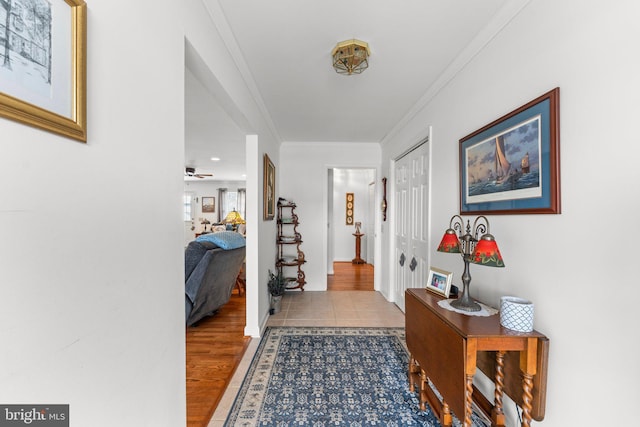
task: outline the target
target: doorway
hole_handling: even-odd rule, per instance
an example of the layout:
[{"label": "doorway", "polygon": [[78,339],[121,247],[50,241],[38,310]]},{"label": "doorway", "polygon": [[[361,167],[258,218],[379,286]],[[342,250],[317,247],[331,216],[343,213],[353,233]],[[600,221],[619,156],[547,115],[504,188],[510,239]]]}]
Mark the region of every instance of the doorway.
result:
[{"label": "doorway", "polygon": [[[327,176],[328,191],[327,214],[327,262],[328,282],[352,281],[359,271],[366,270],[373,282],[375,274],[374,270],[376,229],[375,194],[375,186],[376,168],[329,168]],[[348,265],[355,259],[362,259],[365,264]],[[337,276],[341,274],[346,274],[345,278]],[[371,290],[375,289],[371,282]],[[364,266],[357,269],[358,265]]]},{"label": "doorway", "polygon": [[[247,328],[258,323],[258,298],[256,274],[257,256],[257,228],[258,182],[258,146],[257,137],[245,134],[245,127],[237,119],[241,114],[193,46],[185,38],[185,141],[184,154],[185,166],[193,166],[203,177],[185,183],[185,188],[189,186],[193,191],[184,197],[185,211],[188,204],[195,227],[205,227],[198,217],[206,218],[210,223],[217,222],[221,206],[221,200],[218,190],[224,187],[234,191],[238,188],[246,188],[247,215],[243,218],[248,222],[247,245],[247,292],[242,294],[234,289],[227,303],[222,306],[215,315],[204,319],[195,327],[188,327],[185,332],[186,388],[187,416],[189,425],[207,425],[226,385],[231,381],[235,368],[250,340],[246,333]],[[189,220],[185,225],[185,244],[195,237]],[[214,200],[212,209],[203,213],[203,195]],[[216,346],[215,342],[226,342],[224,347]],[[247,159],[255,159],[255,164],[249,164]]]}]

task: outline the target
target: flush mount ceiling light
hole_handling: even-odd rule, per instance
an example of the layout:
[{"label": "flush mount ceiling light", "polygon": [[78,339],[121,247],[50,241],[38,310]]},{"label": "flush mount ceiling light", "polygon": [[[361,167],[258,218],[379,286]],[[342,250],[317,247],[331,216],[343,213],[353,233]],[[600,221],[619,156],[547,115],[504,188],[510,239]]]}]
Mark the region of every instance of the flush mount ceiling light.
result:
[{"label": "flush mount ceiling light", "polygon": [[368,43],[356,39],[352,39],[338,43],[332,52],[333,66],[337,73],[349,75],[362,73],[368,66],[368,58],[370,54]]}]

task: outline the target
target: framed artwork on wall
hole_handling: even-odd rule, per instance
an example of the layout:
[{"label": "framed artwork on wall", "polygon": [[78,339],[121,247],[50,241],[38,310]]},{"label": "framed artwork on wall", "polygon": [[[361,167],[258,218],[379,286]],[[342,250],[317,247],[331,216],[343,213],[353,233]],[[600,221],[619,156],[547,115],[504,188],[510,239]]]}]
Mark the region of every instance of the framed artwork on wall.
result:
[{"label": "framed artwork on wall", "polygon": [[381,208],[383,221],[386,221],[387,211],[387,199],[386,190],[387,178],[383,176],[382,180],[383,190],[383,196],[381,204]]},{"label": "framed artwork on wall", "polygon": [[275,168],[268,155],[264,154],[264,169],[263,190],[264,194],[263,205],[263,220],[273,220],[275,215]]},{"label": "framed artwork on wall", "polygon": [[214,213],[215,211],[215,197],[202,197],[202,212],[205,213]]},{"label": "framed artwork on wall", "polygon": [[346,225],[350,226],[354,224],[354,193],[346,193]]},{"label": "framed artwork on wall", "polygon": [[559,105],[559,87],[550,91],[465,137],[460,140],[460,214],[560,214]]},{"label": "framed artwork on wall", "polygon": [[86,4],[84,0],[31,0],[28,8],[16,2],[0,1],[0,11],[4,11],[2,22],[0,36],[4,41],[0,47],[0,116],[86,143]]}]

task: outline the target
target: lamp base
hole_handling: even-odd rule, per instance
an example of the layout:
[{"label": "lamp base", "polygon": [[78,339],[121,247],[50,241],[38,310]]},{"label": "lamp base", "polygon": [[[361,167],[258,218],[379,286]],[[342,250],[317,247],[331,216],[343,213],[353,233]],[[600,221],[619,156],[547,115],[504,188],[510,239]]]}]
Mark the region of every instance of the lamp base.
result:
[{"label": "lamp base", "polygon": [[476,312],[481,310],[481,306],[470,298],[466,298],[466,293],[462,298],[451,301],[450,304],[453,307],[459,310],[470,312]]}]

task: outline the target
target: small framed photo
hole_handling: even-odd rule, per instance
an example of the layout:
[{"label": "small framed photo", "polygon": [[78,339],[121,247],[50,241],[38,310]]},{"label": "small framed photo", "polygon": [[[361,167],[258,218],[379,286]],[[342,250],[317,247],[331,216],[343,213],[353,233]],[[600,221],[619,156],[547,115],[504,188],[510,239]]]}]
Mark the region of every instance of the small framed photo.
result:
[{"label": "small framed photo", "polygon": [[432,267],[430,267],[429,272],[426,288],[430,291],[441,295],[447,297],[449,296],[452,280],[452,273],[447,271]]}]

